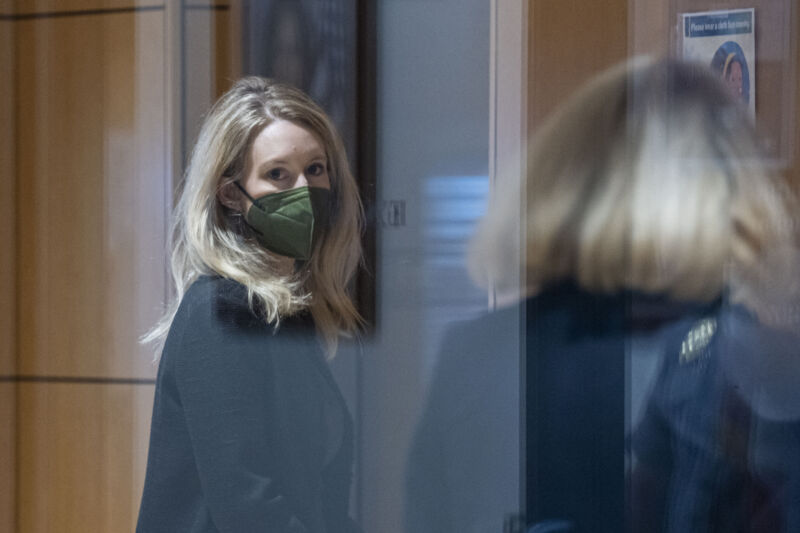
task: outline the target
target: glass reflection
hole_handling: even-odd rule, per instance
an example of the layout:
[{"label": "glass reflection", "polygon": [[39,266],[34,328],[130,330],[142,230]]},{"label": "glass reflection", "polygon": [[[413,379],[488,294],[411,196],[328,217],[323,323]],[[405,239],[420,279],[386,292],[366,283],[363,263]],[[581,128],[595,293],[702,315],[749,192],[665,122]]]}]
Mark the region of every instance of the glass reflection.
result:
[{"label": "glass reflection", "polygon": [[[511,461],[519,444],[508,432],[521,408],[524,418],[526,531],[796,531],[800,525],[800,424],[800,362],[797,358],[797,254],[790,215],[795,206],[792,194],[762,157],[751,122],[725,85],[708,68],[666,61],[636,60],[605,72],[576,93],[542,127],[531,145],[523,195],[526,291],[520,303],[449,328],[409,458],[406,520],[409,531],[499,531],[497,522],[482,524],[482,518],[502,515],[514,507],[517,472]],[[513,190],[483,217],[472,245],[471,269],[478,281],[511,290],[520,266],[509,260],[519,242],[511,214],[521,197]],[[524,316],[525,340],[520,363],[525,386],[518,388],[517,351],[508,332],[518,316]]]}]

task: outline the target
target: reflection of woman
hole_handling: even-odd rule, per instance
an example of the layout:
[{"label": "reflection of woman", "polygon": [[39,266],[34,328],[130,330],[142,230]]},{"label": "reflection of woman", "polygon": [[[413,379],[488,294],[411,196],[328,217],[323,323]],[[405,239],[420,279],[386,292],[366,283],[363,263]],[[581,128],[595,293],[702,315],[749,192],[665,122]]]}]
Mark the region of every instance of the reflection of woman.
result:
[{"label": "reflection of woman", "polygon": [[308,91],[312,84],[317,66],[317,44],[319,37],[315,19],[310,16],[302,1],[294,0],[272,0],[271,2],[257,3],[251,6],[255,34],[259,36],[258,49],[253,51],[255,62],[254,69],[279,81],[291,84]]},{"label": "reflection of woman", "polygon": [[718,48],[713,57],[710,66],[713,71],[717,74],[724,83],[735,100],[748,104],[750,95],[749,70],[744,55],[744,53],[740,46],[734,41],[727,41]]},{"label": "reflection of woman", "polygon": [[346,146],[351,147],[353,139],[349,138],[354,128],[350,95],[354,93],[351,81],[352,63],[348,60],[355,55],[354,43],[348,42],[348,28],[353,27],[355,14],[353,3],[336,1],[314,2],[309,3],[305,0],[268,0],[260,2],[250,2],[248,9],[249,31],[252,45],[250,51],[250,71],[296,86],[313,97],[338,127]]},{"label": "reflection of woman", "polygon": [[178,293],[171,309],[150,337],[165,340],[158,373],[146,479],[137,532],[291,531],[296,532],[351,532],[357,529],[347,516],[352,464],[353,432],[349,414],[314,335],[315,327],[329,354],[335,352],[338,334],[354,330],[360,320],[345,290],[360,258],[360,204],[342,145],[328,118],[308,97],[294,88],[253,77],[241,80],[213,106],[200,132],[175,216],[172,270]]},{"label": "reflection of woman", "polygon": [[[626,362],[631,341],[638,336],[652,335],[666,351],[666,359],[678,361],[682,341],[690,341],[683,378],[664,390],[666,396],[683,407],[682,415],[699,414],[692,426],[679,425],[685,419],[669,418],[669,428],[659,450],[684,450],[675,459],[688,472],[703,459],[682,431],[707,430],[709,448],[728,421],[723,412],[700,408],[703,394],[722,396],[722,390],[694,388],[709,382],[696,378],[713,367],[703,364],[701,339],[709,340],[715,329],[701,320],[710,316],[725,322],[720,299],[735,304],[737,321],[756,325],[751,313],[778,326],[775,314],[794,279],[793,256],[786,250],[788,217],[780,186],[759,164],[757,144],[747,123],[717,80],[707,72],[679,64],[644,63],[607,72],[576,94],[541,128],[531,148],[525,184],[524,266],[529,296],[521,308],[526,318],[525,393],[526,514],[529,524],[547,531],[625,532],[630,500],[626,501],[626,389],[631,371]],[[714,477],[717,464],[708,462],[703,478],[680,477],[666,462],[654,469],[670,486],[669,503],[647,531],[660,531],[660,524],[672,523],[671,531],[716,530],[715,516],[692,506],[717,499],[732,508],[749,504],[739,487]],[[510,193],[485,217],[476,240],[474,268],[480,278],[493,279],[499,288],[518,277],[518,265],[507,264],[519,242],[508,214],[520,196]],[[792,462],[797,455],[788,447],[776,461]],[[662,453],[647,453],[647,460],[668,457]],[[635,509],[639,498],[647,491],[633,493]],[[756,352],[749,364],[759,366]]]}]

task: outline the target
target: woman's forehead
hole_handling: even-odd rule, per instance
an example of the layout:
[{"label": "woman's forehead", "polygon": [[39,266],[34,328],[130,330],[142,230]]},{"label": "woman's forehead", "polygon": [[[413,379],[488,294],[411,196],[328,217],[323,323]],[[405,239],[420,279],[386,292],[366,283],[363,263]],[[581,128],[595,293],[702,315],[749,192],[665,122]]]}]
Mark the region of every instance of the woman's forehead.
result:
[{"label": "woman's forehead", "polygon": [[319,137],[306,128],[286,120],[276,120],[261,130],[254,140],[251,150],[251,158],[254,164],[260,165],[271,162],[282,162],[311,160],[317,158],[325,158],[326,154],[324,145]]}]

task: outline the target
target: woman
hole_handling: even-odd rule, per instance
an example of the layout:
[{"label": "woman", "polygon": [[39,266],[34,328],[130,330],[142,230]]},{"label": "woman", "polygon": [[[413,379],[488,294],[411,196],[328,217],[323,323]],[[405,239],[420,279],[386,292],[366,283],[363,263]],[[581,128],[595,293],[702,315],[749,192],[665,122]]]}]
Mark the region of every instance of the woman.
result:
[{"label": "woman", "polygon": [[249,77],[239,81],[212,107],[200,131],[175,213],[171,267],[176,287],[175,302],[147,339],[164,342],[158,373],[147,470],[137,532],[357,532],[348,514],[353,448],[352,421],[313,332],[322,340],[328,356],[335,354],[338,335],[354,332],[361,321],[345,289],[360,260],[361,206],[340,138],[324,112],[299,90],[261,78]]},{"label": "woman", "polygon": [[[493,502],[517,482],[505,463],[519,453],[519,441],[501,430],[514,426],[503,413],[524,411],[524,514],[530,531],[608,532],[635,531],[739,531],[716,521],[737,511],[753,512],[752,503],[735,483],[714,485],[727,463],[713,455],[718,438],[730,424],[729,411],[713,408],[728,390],[774,392],[774,387],[719,386],[763,368],[762,383],[782,381],[781,396],[800,406],[797,390],[800,362],[779,351],[789,345],[782,331],[794,327],[790,313],[797,296],[796,257],[790,240],[789,193],[762,162],[751,125],[717,78],[707,70],[681,64],[641,60],[606,71],[572,96],[539,130],[529,149],[523,194],[508,188],[488,211],[473,242],[472,270],[476,278],[502,291],[516,290],[521,266],[508,260],[521,247],[524,300],[518,308],[503,309],[454,331],[444,342],[445,348],[411,452],[407,517],[410,531],[463,531],[489,517],[497,529],[517,498]],[[633,393],[646,374],[639,365],[652,359],[631,346],[663,351],[665,368],[681,367],[678,377],[658,378],[661,397],[641,402]],[[792,483],[800,482],[798,424],[769,446],[771,466],[783,465]],[[519,366],[519,352],[501,331],[524,316],[523,402],[514,403],[514,369]],[[626,480],[634,463],[641,473],[667,485],[636,491]],[[741,400],[757,411],[779,402],[752,393]],[[772,341],[779,359],[754,349],[756,332]],[[522,237],[508,214],[519,211],[520,201],[524,216]],[[698,465],[703,456],[706,477],[693,478],[682,475]],[[629,454],[636,413],[647,412],[633,440],[634,458]],[[491,515],[476,518],[473,508],[492,500]],[[698,432],[709,456],[692,454]],[[722,514],[705,513],[702,505],[716,499]],[[743,457],[760,461],[765,448],[754,447]],[[705,352],[710,346],[737,346],[734,350]],[[739,442],[753,434],[737,426]],[[747,348],[749,358],[729,357]],[[658,502],[646,499],[664,493]]]}]

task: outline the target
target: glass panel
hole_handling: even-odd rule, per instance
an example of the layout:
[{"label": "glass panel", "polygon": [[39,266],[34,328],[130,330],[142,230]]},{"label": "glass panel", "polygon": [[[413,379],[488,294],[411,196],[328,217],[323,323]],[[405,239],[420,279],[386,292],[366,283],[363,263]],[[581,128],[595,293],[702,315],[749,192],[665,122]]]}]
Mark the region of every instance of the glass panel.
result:
[{"label": "glass panel", "polygon": [[[489,40],[491,17],[488,3],[478,1],[378,2],[378,194],[388,215],[395,206],[404,206],[404,217],[397,225],[393,216],[385,217],[379,236],[379,317],[376,335],[366,343],[363,361],[362,450],[362,520],[366,530],[396,532],[479,532],[502,531],[505,515],[518,511],[519,389],[517,335],[508,335],[501,315],[487,319],[488,289],[477,287],[467,273],[468,246],[478,218],[485,212],[489,193]],[[508,324],[517,326],[517,310],[509,310]]]}]

